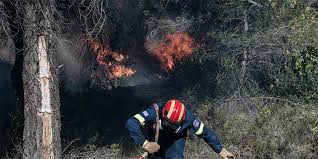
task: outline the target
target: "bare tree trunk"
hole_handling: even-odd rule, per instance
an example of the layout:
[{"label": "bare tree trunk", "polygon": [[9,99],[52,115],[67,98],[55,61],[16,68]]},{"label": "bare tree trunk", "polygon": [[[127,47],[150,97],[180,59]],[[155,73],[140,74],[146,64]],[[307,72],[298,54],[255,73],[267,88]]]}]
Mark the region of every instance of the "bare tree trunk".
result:
[{"label": "bare tree trunk", "polygon": [[[247,63],[247,48],[245,48],[243,54],[243,59],[241,63],[241,69],[240,84],[241,86],[243,83],[246,75]],[[247,32],[249,28],[248,27],[247,12],[245,9],[244,14],[244,19],[243,17],[244,25],[244,33],[248,33]]]},{"label": "bare tree trunk", "polygon": [[56,54],[56,43],[53,19],[54,5],[54,0],[30,0],[25,2],[25,11],[24,26],[25,30],[24,39],[24,54],[23,75],[25,106],[24,110],[25,120],[23,136],[24,145],[23,146],[24,151],[23,156],[24,159],[50,159],[61,158],[60,127],[60,105],[58,85]]}]

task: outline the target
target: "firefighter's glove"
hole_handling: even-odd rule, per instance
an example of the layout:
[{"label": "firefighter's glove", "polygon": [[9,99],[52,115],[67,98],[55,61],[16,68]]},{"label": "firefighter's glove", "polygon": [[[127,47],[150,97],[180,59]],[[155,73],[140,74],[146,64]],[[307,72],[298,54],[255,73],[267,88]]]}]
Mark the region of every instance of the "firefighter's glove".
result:
[{"label": "firefighter's glove", "polygon": [[143,145],[142,148],[151,154],[152,154],[159,151],[160,147],[160,145],[159,145],[155,142],[150,142],[146,140]]},{"label": "firefighter's glove", "polygon": [[226,150],[225,148],[222,148],[221,152],[218,154],[224,159],[234,159],[234,155]]}]

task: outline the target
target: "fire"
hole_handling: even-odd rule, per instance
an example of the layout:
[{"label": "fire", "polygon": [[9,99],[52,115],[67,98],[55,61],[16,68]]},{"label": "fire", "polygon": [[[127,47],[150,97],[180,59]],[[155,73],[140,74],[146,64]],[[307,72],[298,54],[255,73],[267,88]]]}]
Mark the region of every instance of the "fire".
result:
[{"label": "fire", "polygon": [[136,73],[136,70],[133,69],[125,66],[122,64],[128,57],[123,55],[122,53],[111,51],[111,50],[108,45],[104,45],[99,42],[99,41],[95,39],[90,41],[90,46],[93,52],[97,54],[96,56],[96,60],[99,66],[103,67],[105,71],[106,76],[109,78],[117,78],[125,76],[130,76]]},{"label": "fire", "polygon": [[194,47],[194,38],[190,37],[188,33],[183,32],[179,32],[177,33],[173,33],[165,36],[163,40],[162,40],[153,48],[149,49],[150,52],[160,61],[161,65],[164,70],[168,71],[172,70],[176,62],[181,60],[182,58],[190,56],[192,54]]}]

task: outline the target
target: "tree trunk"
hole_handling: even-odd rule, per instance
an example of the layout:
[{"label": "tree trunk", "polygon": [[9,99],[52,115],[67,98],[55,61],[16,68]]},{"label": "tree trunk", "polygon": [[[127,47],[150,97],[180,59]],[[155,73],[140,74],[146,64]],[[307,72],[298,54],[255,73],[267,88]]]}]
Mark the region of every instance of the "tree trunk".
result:
[{"label": "tree trunk", "polygon": [[56,55],[56,32],[54,29],[53,16],[54,10],[54,0],[30,0],[25,2],[25,11],[24,26],[25,30],[24,39],[24,54],[23,73],[24,95],[25,98],[24,109],[25,120],[23,136],[23,147],[24,151],[23,156],[24,159],[50,159],[61,158],[60,123],[60,101],[59,97]]},{"label": "tree trunk", "polygon": [[[241,62],[241,68],[240,81],[239,81],[241,86],[242,86],[245,79],[247,66],[247,59],[248,55],[247,54],[247,48],[245,48],[242,57],[243,55],[243,60]],[[244,33],[248,33],[247,32],[249,28],[248,27],[247,10],[245,10],[244,13],[244,19],[243,17],[244,23]]]}]

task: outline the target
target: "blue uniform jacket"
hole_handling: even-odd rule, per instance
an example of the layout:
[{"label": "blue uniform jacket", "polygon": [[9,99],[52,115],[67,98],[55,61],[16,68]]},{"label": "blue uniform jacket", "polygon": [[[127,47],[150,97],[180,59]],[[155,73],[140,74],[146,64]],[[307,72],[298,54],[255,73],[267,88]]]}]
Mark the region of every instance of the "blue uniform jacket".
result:
[{"label": "blue uniform jacket", "polygon": [[[187,129],[188,130],[192,133],[204,139],[205,142],[217,153],[221,152],[222,148],[223,148],[217,136],[212,130],[207,127],[199,120],[187,109],[186,116],[185,120],[179,129],[175,132],[173,133],[180,134],[186,134]],[[142,112],[137,114],[133,117],[128,120],[126,124],[126,128],[128,129],[130,135],[133,139],[136,144],[141,147],[142,145],[145,141],[146,140],[143,132],[142,131],[142,127],[143,127],[148,124],[154,124],[156,121],[156,112],[155,108],[152,106]],[[156,103],[158,104],[160,111],[164,104],[164,103],[159,102],[161,103]],[[158,112],[161,113],[161,111]],[[159,137],[160,139],[160,134]]]}]

